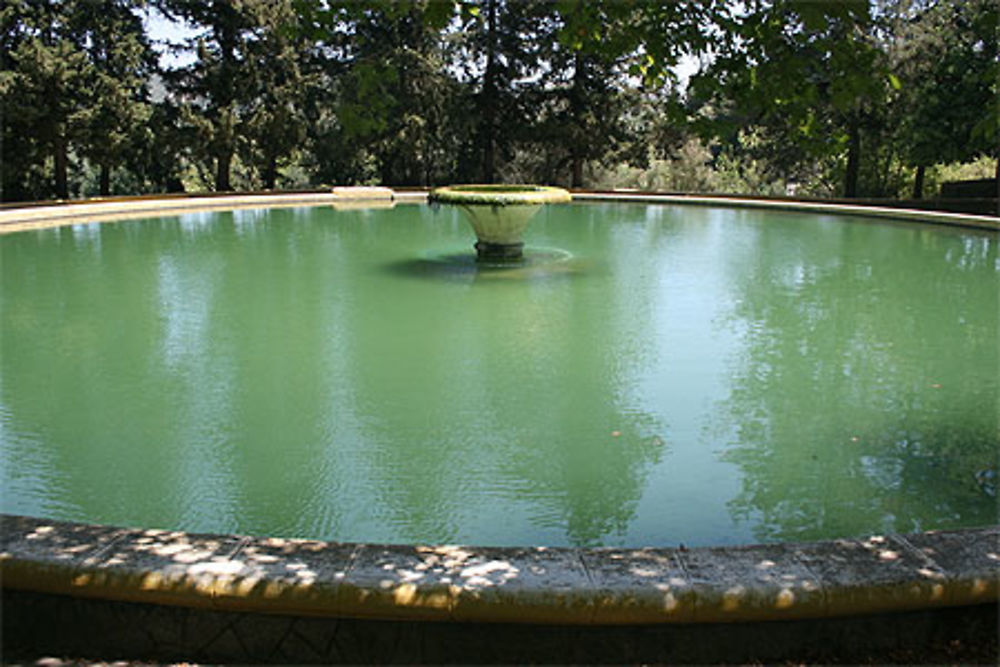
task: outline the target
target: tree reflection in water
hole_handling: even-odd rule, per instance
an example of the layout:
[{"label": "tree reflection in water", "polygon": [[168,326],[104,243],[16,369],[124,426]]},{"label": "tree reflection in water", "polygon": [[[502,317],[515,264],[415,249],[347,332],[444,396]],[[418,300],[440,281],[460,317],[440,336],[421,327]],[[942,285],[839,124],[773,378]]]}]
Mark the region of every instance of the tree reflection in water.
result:
[{"label": "tree reflection in water", "polygon": [[[742,491],[728,504],[736,520],[749,523],[760,540],[802,540],[879,531],[906,531],[997,523],[997,503],[978,480],[996,470],[1000,438],[998,427],[998,319],[997,242],[986,235],[916,227],[879,232],[854,224],[836,223],[837,233],[790,235],[784,225],[762,226],[751,249],[733,261],[729,269],[747,278],[736,293],[728,324],[743,334],[744,348],[733,362],[731,392],[719,407],[714,434],[726,445],[721,456],[743,470]],[[801,263],[774,263],[772,255],[786,252],[793,243]],[[897,258],[917,258],[919,271],[908,270]],[[929,302],[937,313],[931,318],[915,316],[927,312]]]}]

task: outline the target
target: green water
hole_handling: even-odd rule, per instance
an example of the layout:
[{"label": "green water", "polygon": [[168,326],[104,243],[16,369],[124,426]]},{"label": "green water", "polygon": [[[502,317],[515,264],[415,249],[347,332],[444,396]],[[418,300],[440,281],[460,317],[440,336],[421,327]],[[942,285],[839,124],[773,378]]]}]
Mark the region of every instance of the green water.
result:
[{"label": "green water", "polygon": [[1,237],[0,335],[0,509],[5,512],[123,525],[379,542],[437,542],[495,545],[704,545],[827,538],[998,523],[995,479],[1000,438],[1000,240],[989,233],[808,215],[683,207],[568,205],[543,209],[526,234],[528,266],[503,272],[476,267],[468,225],[451,209],[404,206],[382,211],[339,211],[323,208],[202,214],[17,233]]}]

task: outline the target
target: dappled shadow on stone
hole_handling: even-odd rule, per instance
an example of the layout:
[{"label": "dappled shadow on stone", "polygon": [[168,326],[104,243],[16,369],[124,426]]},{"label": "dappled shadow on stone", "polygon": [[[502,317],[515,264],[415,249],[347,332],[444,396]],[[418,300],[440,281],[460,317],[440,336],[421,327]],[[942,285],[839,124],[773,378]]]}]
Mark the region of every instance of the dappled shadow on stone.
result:
[{"label": "dappled shadow on stone", "polygon": [[5,515],[0,518],[0,557],[5,587],[51,593],[242,611],[436,620],[475,620],[560,623],[720,622],[846,615],[996,601],[999,527],[970,531],[878,536],[824,542],[693,549],[578,549],[535,547],[485,547],[358,544],[91,526]]},{"label": "dappled shadow on stone", "polygon": [[[702,662],[783,658],[814,646],[856,646],[861,653],[904,648],[932,638],[966,641],[968,633],[945,637],[938,631],[940,618],[957,615],[964,625],[996,622],[1000,528],[801,543],[715,548],[582,549],[350,544],[279,538],[262,538],[81,525],[0,514],[0,564],[4,578],[4,649],[49,649],[69,655],[126,655],[141,658],[295,662],[594,661],[597,655],[635,662],[660,661]],[[880,630],[859,629],[881,613]]]}]

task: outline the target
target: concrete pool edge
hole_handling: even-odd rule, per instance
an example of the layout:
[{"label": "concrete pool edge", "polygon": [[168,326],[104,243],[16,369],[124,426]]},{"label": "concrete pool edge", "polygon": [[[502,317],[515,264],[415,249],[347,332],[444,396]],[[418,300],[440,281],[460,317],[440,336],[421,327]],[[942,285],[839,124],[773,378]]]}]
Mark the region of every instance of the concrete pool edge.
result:
[{"label": "concrete pool edge", "polygon": [[134,602],[220,611],[386,620],[603,626],[610,625],[701,624],[835,618],[990,604],[1000,601],[1000,526],[830,541],[699,548],[509,548],[358,544],[124,528],[56,521],[0,514],[0,580],[4,589],[122,602]]},{"label": "concrete pool edge", "polygon": [[397,203],[423,203],[426,199],[426,192],[393,191],[386,188],[348,187],[333,189],[328,192],[250,194],[226,194],[185,197],[147,197],[81,201],[0,209],[0,234],[78,224],[121,221],[211,211],[222,211],[243,209],[330,206],[337,208],[378,208]]},{"label": "concrete pool edge", "polygon": [[614,191],[606,192],[573,192],[574,201],[605,201],[669,205],[712,206],[727,208],[742,208],[838,215],[914,222],[1000,231],[1000,217],[917,209],[898,208],[860,203],[856,204],[787,199],[748,198],[722,195],[655,194],[651,193]]},{"label": "concrete pool edge", "polygon": [[[21,231],[95,222],[111,222],[196,212],[262,208],[295,207],[331,205],[335,208],[381,207],[386,205],[423,203],[427,201],[428,190],[392,190],[388,188],[346,187],[322,192],[251,194],[212,194],[183,197],[145,197],[102,200],[87,200],[0,209],[0,235]],[[604,192],[572,190],[574,202],[606,202],[758,209],[863,217],[1000,231],[1000,217],[858,204],[832,203],[803,200],[748,198],[714,195],[665,194],[617,191]]]}]

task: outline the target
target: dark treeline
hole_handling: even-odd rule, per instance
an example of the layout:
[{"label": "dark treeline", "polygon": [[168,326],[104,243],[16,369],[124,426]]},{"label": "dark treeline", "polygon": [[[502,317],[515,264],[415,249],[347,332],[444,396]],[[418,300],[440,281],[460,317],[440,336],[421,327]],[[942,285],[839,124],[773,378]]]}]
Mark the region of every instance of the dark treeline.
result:
[{"label": "dark treeline", "polygon": [[[894,197],[923,196],[943,164],[995,161],[998,156],[998,10],[995,0],[887,0],[828,3],[781,0],[677,2],[460,0],[335,2],[319,0],[26,0],[3,3],[1,11],[2,200],[11,201],[154,192],[303,188],[334,184],[431,185],[454,182],[542,182],[581,187],[621,186],[748,193]],[[182,66],[164,67],[142,19],[154,11],[193,30]],[[683,57],[700,59],[701,67],[684,86],[673,71]]]}]

